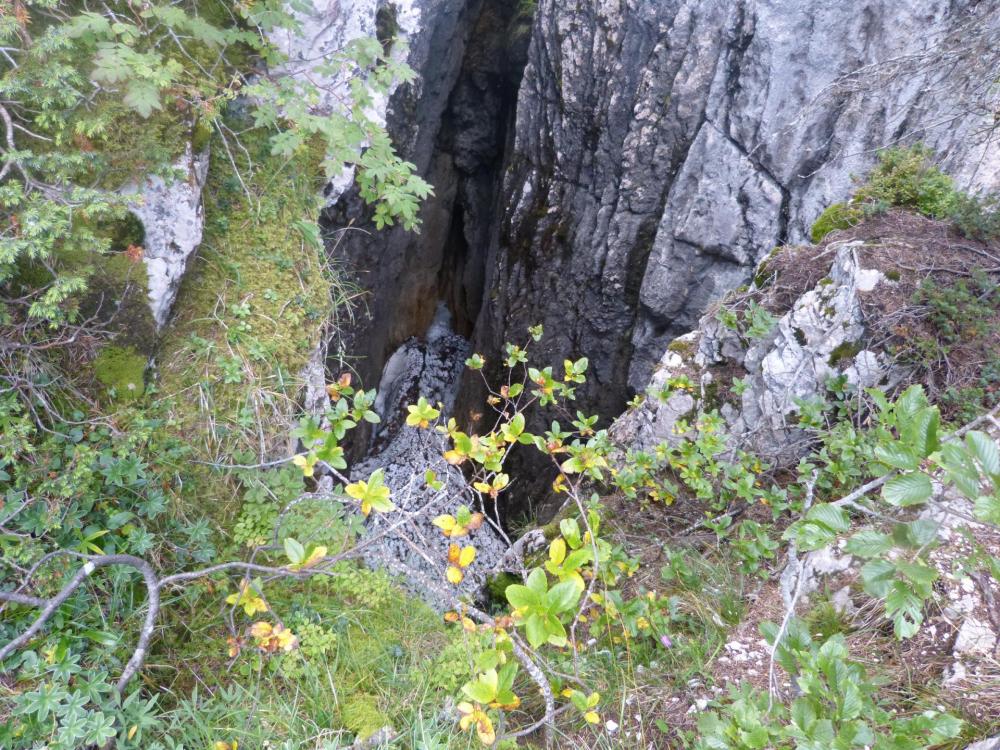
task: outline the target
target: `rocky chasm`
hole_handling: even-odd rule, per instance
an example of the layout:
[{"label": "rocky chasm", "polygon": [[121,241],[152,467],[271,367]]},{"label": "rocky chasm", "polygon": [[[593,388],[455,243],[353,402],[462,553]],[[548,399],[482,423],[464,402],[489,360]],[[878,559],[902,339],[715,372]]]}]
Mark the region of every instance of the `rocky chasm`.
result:
[{"label": "rocky chasm", "polygon": [[[777,245],[799,241],[825,206],[845,198],[883,146],[920,140],[937,151],[943,166],[966,189],[992,188],[1000,184],[1000,150],[995,139],[989,84],[980,73],[1000,65],[1000,3],[963,1],[848,2],[833,6],[789,0],[667,2],[574,1],[417,0],[369,8],[373,28],[377,14],[407,18],[399,36],[419,79],[397,89],[387,105],[386,120],[403,155],[436,187],[423,210],[423,231],[364,232],[368,214],[355,192],[347,191],[325,214],[324,223],[333,236],[331,251],[369,291],[368,315],[348,337],[340,354],[358,355],[365,382],[377,383],[387,359],[407,338],[424,335],[441,300],[449,307],[458,332],[479,352],[497,351],[532,324],[543,323],[547,332],[541,360],[588,355],[592,374],[582,397],[585,407],[610,417],[620,412],[630,394],[644,389],[669,340],[693,328],[709,303],[747,280],[754,265]],[[466,381],[456,401],[466,420],[480,394]],[[325,13],[351,12],[331,5]]]}]

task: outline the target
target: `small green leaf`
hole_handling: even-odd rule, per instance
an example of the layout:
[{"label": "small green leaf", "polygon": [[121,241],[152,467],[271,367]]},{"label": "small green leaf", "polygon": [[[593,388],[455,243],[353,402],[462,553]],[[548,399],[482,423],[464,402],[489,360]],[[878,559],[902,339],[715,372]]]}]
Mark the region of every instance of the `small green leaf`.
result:
[{"label": "small green leaf", "polygon": [[851,537],[845,545],[845,552],[865,558],[877,557],[883,555],[891,549],[893,545],[892,539],[886,534],[878,532],[873,529],[863,529]]},{"label": "small green leaf", "polygon": [[542,599],[539,594],[526,586],[519,584],[513,584],[506,587],[505,594],[508,601],[514,608],[540,608],[542,605]]},{"label": "small green leaf", "polygon": [[305,558],[305,549],[301,543],[291,537],[286,537],[283,544],[286,555],[292,564],[300,564]]},{"label": "small green leaf", "polygon": [[847,513],[843,508],[824,503],[813,507],[806,513],[806,519],[813,522],[821,523],[833,531],[839,533],[846,532],[850,527],[850,522]]},{"label": "small green leaf", "polygon": [[575,607],[579,599],[580,593],[576,583],[570,579],[553,586],[546,596],[546,603],[549,611],[559,613],[567,611]]},{"label": "small green leaf", "polygon": [[882,491],[883,498],[892,505],[900,507],[910,506],[925,503],[931,496],[933,491],[931,482],[928,476],[918,472],[897,476],[885,484]]},{"label": "small green leaf", "polygon": [[525,623],[526,635],[530,644],[533,648],[537,648],[546,642],[549,636],[543,618],[537,614],[532,614],[527,619]]}]

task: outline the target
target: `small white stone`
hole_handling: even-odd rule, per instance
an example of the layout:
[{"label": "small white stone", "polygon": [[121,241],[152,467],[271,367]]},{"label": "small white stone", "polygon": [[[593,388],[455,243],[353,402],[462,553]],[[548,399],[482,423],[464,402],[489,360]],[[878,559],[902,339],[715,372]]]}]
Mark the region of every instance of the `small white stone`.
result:
[{"label": "small white stone", "polygon": [[970,616],[965,619],[956,638],[953,653],[957,655],[968,654],[986,654],[992,652],[997,636],[986,622]]},{"label": "small white stone", "polygon": [[605,722],[605,728],[608,733],[615,733],[619,729],[619,725],[613,720],[609,720]]}]

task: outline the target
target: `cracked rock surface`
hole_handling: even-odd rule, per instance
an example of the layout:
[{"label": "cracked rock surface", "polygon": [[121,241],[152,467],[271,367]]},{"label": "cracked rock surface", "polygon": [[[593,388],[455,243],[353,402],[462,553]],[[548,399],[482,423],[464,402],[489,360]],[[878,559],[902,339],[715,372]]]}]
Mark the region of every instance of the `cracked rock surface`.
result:
[{"label": "cracked rock surface", "polygon": [[156,175],[148,177],[142,184],[129,186],[122,192],[127,195],[136,194],[136,199],[129,208],[143,225],[145,234],[143,256],[148,278],[148,296],[151,313],[158,328],[165,324],[177,295],[189,259],[201,242],[203,227],[202,191],[207,175],[209,155],[207,150],[195,155],[188,143],[185,152],[173,166],[183,176],[169,179]]},{"label": "cracked rock surface", "polygon": [[[881,283],[892,283],[877,270],[864,268],[858,259],[859,241],[829,245],[829,273],[817,286],[802,293],[766,335],[756,339],[724,325],[713,312],[702,317],[697,330],[672,342],[653,375],[645,402],[616,419],[611,433],[620,444],[646,450],[661,442],[679,440],[673,429],[678,421],[717,407],[728,424],[729,434],[743,447],[785,465],[793,465],[807,447],[797,423],[799,401],[823,395],[828,379],[842,375],[861,388],[884,384],[899,377],[884,352],[864,348],[866,337],[860,298]],[[738,372],[745,386],[735,402],[716,403],[708,395],[714,390],[729,390],[732,384],[719,384],[719,369]],[[659,395],[670,381],[684,375],[699,388],[690,394],[673,388],[665,401]]]},{"label": "cracked rock surface", "polygon": [[893,3],[849,2],[831,6],[794,0],[623,2],[619,0],[540,0],[518,103],[514,145],[503,184],[502,211],[488,268],[487,293],[496,303],[484,308],[474,343],[483,352],[522,335],[528,324],[545,323],[550,357],[589,355],[593,377],[586,394],[604,414],[621,409],[628,388],[643,389],[670,339],[694,327],[709,303],[747,280],[754,265],[778,243],[800,241],[823,209],[851,193],[853,174],[863,174],[874,160],[877,147],[919,138],[940,153],[943,167],[964,187],[996,187],[1000,173],[1000,151],[980,127],[989,123],[968,109],[986,69],[996,69],[1000,58],[1000,3],[909,0]]}]

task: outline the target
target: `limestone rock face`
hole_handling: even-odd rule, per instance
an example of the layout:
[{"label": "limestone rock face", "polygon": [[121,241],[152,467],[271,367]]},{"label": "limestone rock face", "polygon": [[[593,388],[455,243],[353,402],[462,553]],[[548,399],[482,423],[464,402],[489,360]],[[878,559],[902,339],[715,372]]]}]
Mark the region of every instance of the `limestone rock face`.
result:
[{"label": "limestone rock face", "polygon": [[[397,45],[392,53],[396,58],[406,58],[402,50],[409,39],[421,29],[421,9],[415,0],[399,0],[390,3],[383,0],[353,0],[347,3],[340,0],[317,0],[308,9],[293,12],[300,24],[300,29],[275,29],[271,34],[271,42],[289,58],[277,74],[310,81],[319,88],[319,99],[313,109],[317,114],[344,106],[343,102],[350,101],[351,71],[333,70],[332,62],[353,39],[379,37],[380,21],[389,27],[385,31],[396,40]],[[354,177],[354,168],[345,168],[342,174],[333,180],[327,191],[327,200],[332,203],[349,188]],[[384,122],[389,97],[380,96],[370,105],[369,114],[379,121]]]},{"label": "limestone rock face", "polygon": [[203,227],[202,191],[207,174],[209,158],[208,150],[195,155],[189,143],[184,154],[172,167],[183,175],[173,179],[165,179],[156,175],[148,177],[142,184],[129,186],[122,192],[137,195],[129,210],[142,222],[145,231],[144,260],[148,277],[148,292],[150,308],[157,327],[162,327],[169,315],[190,257],[201,242]]},{"label": "limestone rock face", "polygon": [[[825,252],[832,254],[828,273],[817,286],[801,294],[764,336],[754,338],[724,325],[715,313],[704,315],[697,330],[672,342],[653,375],[645,402],[616,420],[611,432],[621,444],[647,449],[662,441],[677,440],[673,429],[678,420],[718,406],[705,396],[717,384],[713,369],[736,369],[744,385],[737,403],[723,403],[720,411],[727,420],[731,436],[743,446],[779,462],[791,465],[803,454],[802,432],[797,428],[798,402],[823,395],[828,379],[843,375],[849,382],[863,388],[895,382],[901,374],[891,366],[883,352],[867,350],[860,297],[880,284],[893,284],[877,270],[863,268],[857,256],[862,242],[833,243]],[[658,396],[670,379],[685,376],[701,390],[690,395],[674,389],[666,401]]]},{"label": "limestone rock face", "polygon": [[618,0],[540,0],[517,108],[513,148],[505,175],[496,242],[488,262],[487,295],[496,303],[483,308],[474,344],[483,352],[520,337],[528,324],[544,322],[553,359],[586,353],[592,364],[591,401],[608,414],[624,404],[627,386],[641,391],[671,338],[694,327],[709,302],[749,279],[750,268],[777,244],[802,240],[821,210],[851,193],[853,174],[863,174],[874,161],[876,148],[919,138],[937,151],[944,167],[964,187],[996,187],[1000,173],[1000,150],[989,134],[989,108],[981,109],[983,72],[997,69],[1000,58],[1000,2],[905,0],[894,3],[851,2],[829,5],[788,0],[622,2]]}]

